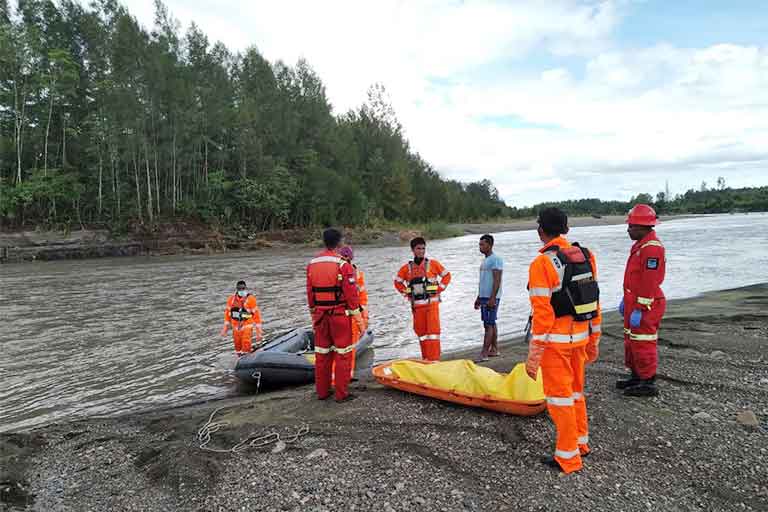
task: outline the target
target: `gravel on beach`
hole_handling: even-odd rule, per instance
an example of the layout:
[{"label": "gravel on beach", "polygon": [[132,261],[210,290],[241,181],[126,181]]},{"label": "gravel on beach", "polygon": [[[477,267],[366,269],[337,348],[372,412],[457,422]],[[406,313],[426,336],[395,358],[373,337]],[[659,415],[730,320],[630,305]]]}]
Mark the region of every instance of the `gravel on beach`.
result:
[{"label": "gravel on beach", "polygon": [[[587,395],[592,453],[581,472],[566,476],[541,464],[539,458],[553,451],[554,429],[546,413],[530,419],[445,403],[389,389],[364,376],[351,386],[358,399],[342,404],[316,401],[310,386],[119,417],[96,418],[0,435],[0,510],[245,510],[286,511],[381,510],[386,511],[521,510],[640,511],[663,510],[768,510],[768,285],[758,285],[670,303],[661,329],[659,383],[661,394],[656,398],[627,398],[613,388],[616,379],[623,376],[623,334],[616,313],[605,315],[600,359],[587,370]],[[503,355],[485,364],[504,373],[525,358],[527,348],[516,339],[503,344]],[[247,439],[241,450],[220,453],[201,448],[200,429],[211,420],[207,448],[227,450]],[[477,349],[453,355],[472,358]]]}]

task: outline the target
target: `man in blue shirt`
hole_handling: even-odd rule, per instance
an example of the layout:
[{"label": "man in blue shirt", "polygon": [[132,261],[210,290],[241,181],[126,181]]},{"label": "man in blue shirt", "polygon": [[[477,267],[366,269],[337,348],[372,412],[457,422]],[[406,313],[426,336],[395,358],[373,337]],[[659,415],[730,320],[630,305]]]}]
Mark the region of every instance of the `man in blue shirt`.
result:
[{"label": "man in blue shirt", "polygon": [[499,302],[502,294],[502,282],[503,260],[493,252],[494,238],[489,234],[485,234],[479,240],[479,250],[485,257],[480,267],[479,286],[479,292],[474,305],[475,309],[480,311],[485,330],[484,343],[478,362],[487,361],[489,357],[495,357],[500,355],[498,349],[498,335],[496,321]]}]

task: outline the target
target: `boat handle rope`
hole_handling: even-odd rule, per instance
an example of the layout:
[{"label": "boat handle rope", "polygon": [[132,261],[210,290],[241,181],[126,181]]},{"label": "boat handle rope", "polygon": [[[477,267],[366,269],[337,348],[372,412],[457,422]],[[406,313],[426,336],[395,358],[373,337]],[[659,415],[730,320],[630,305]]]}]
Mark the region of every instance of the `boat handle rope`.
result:
[{"label": "boat handle rope", "polygon": [[251,375],[252,378],[256,380],[256,394],[258,394],[260,390],[261,375],[261,371],[254,371]]}]

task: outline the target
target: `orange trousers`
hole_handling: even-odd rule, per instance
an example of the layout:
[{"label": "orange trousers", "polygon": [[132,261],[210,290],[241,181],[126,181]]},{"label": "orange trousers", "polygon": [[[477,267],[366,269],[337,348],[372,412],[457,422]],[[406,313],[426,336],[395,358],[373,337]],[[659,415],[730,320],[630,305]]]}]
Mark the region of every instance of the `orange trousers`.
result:
[{"label": "orange trousers", "polygon": [[233,337],[235,349],[236,352],[241,352],[250,353],[252,349],[253,325],[249,323],[241,326],[233,325]]},{"label": "orange trousers", "polygon": [[559,346],[554,344],[545,348],[540,365],[542,372],[544,392],[546,398],[548,411],[556,429],[556,447],[554,457],[565,473],[571,473],[582,468],[581,456],[589,453],[588,421],[584,391],[584,369],[586,358],[586,345],[573,347],[569,345]]},{"label": "orange trousers", "polygon": [[435,302],[424,306],[418,306],[413,308],[413,328],[415,333],[418,337],[420,344],[422,359],[436,361],[440,360],[441,351],[440,338],[441,329],[440,326],[439,303]]},{"label": "orange trousers", "polygon": [[[357,343],[357,342],[363,334],[358,326],[356,322],[352,321],[352,340],[353,344]],[[351,353],[350,364],[350,378],[354,378],[355,365],[356,361],[356,348],[353,348],[350,353]],[[364,316],[366,327],[368,324],[369,319],[367,310],[362,312],[363,318]],[[332,375],[335,375],[335,370],[336,364],[335,359],[332,366]],[[331,386],[335,386],[335,378],[332,378]]]},{"label": "orange trousers", "polygon": [[349,368],[352,354],[351,319],[342,312],[336,311],[321,311],[313,314],[313,321],[315,352],[315,381],[318,398],[325,399],[330,395],[331,381],[335,380],[335,400],[342,400],[349,394],[348,387],[351,375]]}]

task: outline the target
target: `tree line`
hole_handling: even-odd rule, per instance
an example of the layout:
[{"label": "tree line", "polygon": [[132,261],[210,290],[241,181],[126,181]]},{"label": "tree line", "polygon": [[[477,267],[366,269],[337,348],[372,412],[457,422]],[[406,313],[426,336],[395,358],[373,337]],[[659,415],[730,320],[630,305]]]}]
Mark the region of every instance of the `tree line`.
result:
[{"label": "tree line", "polygon": [[148,31],[117,0],[95,0],[86,7],[73,0],[20,0],[13,10],[7,0],[0,0],[0,226],[144,225],[175,218],[197,218],[214,226],[245,225],[257,229],[343,224],[360,225],[385,221],[467,221],[508,215],[509,211],[490,180],[467,183],[444,179],[409,146],[382,86],[372,85],[365,105],[335,116],[322,82],[308,62],[300,60],[294,65],[267,61],[255,47],[235,53],[219,42],[213,44],[194,23],[182,34],[179,24],[160,1],[156,0],[154,26]]},{"label": "tree line", "polygon": [[542,203],[526,208],[510,207],[510,215],[515,218],[524,218],[535,217],[539,210],[551,206],[558,207],[573,216],[604,215],[624,215],[635,205],[640,203],[652,205],[658,214],[672,215],[677,214],[708,214],[717,213],[768,212],[768,187],[757,187],[735,188],[726,187],[725,181],[721,176],[718,180],[717,188],[708,188],[704,182],[699,190],[690,189],[684,193],[668,197],[668,192],[658,192],[655,197],[647,193],[641,193],[626,201],[605,201],[594,198]]}]

